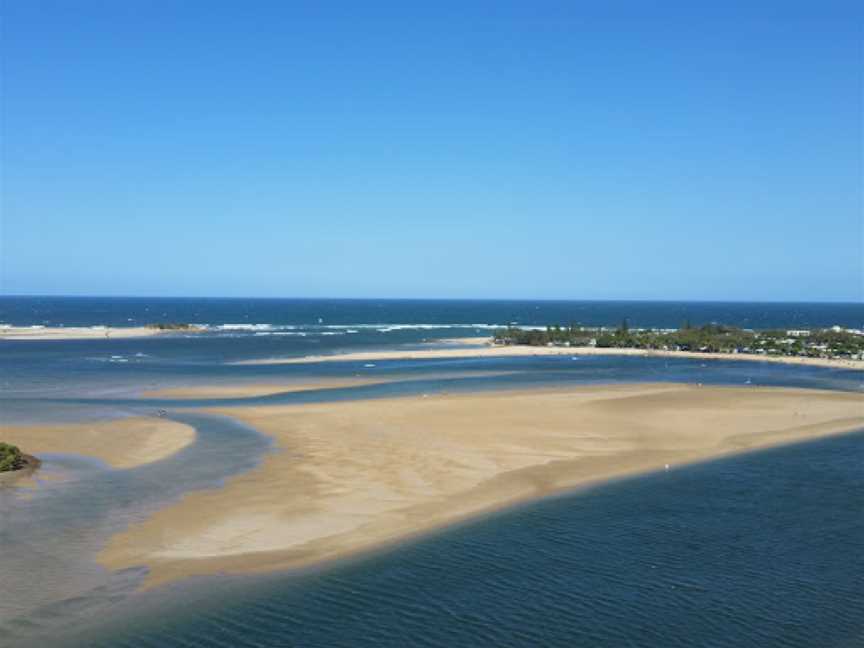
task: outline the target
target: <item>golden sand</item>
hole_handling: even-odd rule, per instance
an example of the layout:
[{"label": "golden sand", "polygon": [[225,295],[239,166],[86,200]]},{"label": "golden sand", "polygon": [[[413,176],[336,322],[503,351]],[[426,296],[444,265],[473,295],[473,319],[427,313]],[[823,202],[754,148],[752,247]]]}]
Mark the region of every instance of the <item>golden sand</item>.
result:
[{"label": "golden sand", "polygon": [[268,455],[257,469],[229,480],[223,489],[192,493],[111,539],[99,560],[110,569],[148,565],[150,586],[190,575],[290,568],[371,549],[493,509],[598,481],[687,463],[746,450],[834,434],[864,426],[864,405],[860,394],[794,389],[700,387],[663,384],[580,387],[549,391],[528,391],[403,398],[308,405],[237,408],[220,411],[273,436],[280,451]]},{"label": "golden sand", "polygon": [[69,453],[85,455],[97,458],[116,468],[130,468],[166,458],[192,443],[195,437],[195,430],[190,426],[167,419],[144,417],[121,419],[75,424],[13,426],[3,425],[0,429],[0,440],[19,446],[26,453],[36,455],[43,453]]},{"label": "golden sand", "polygon": [[680,351],[664,351],[621,348],[524,346],[520,345],[493,345],[490,338],[456,338],[439,341],[454,345],[467,345],[463,347],[356,352],[288,358],[276,358],[239,361],[234,364],[295,364],[342,361],[359,361],[370,362],[382,360],[446,359],[502,357],[549,356],[589,356],[598,355],[613,356],[665,357],[697,359],[754,361],[864,370],[864,361],[856,360],[775,356],[751,354],[711,353]]}]

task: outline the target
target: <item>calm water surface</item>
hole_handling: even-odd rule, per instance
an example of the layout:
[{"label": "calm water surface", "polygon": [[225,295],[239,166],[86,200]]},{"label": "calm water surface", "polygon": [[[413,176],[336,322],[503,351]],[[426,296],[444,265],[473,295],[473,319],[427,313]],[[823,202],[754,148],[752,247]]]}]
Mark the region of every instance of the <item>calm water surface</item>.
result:
[{"label": "calm water surface", "polygon": [[195,587],[176,588],[118,608],[116,621],[73,632],[57,645],[92,646],[592,646],[718,646],[859,647],[864,639],[864,432],[843,437],[782,448],[623,481],[522,507],[363,559],[299,575],[251,579],[212,579]]},{"label": "calm water surface", "polygon": [[[217,487],[225,478],[254,466],[271,448],[266,438],[230,420],[194,413],[195,405],[285,404],[522,386],[647,381],[768,385],[862,391],[861,372],[756,363],[613,357],[398,361],[312,365],[232,365],[235,360],[334,352],[347,349],[411,347],[437,337],[487,334],[493,324],[517,320],[538,325],[577,318],[563,316],[584,309],[583,323],[616,324],[622,314],[642,326],[678,325],[683,312],[696,324],[701,317],[752,326],[861,325],[861,306],[645,304],[567,302],[346,302],[298,300],[99,300],[1,299],[0,320],[17,324],[118,324],[167,319],[210,323],[210,333],[127,340],[0,342],[0,411],[7,422],[75,420],[153,413],[159,407],[198,430],[196,443],[169,459],[125,472],[72,456],[48,455],[37,488],[0,487],[0,645],[149,646],[451,646],[455,645],[548,646],[864,646],[864,433],[799,445],[627,480],[508,511],[364,558],[303,573],[237,578],[215,577],[133,596],[146,568],[108,574],[92,560],[109,535],[192,490]],[[182,402],[194,410],[175,412],[176,401],[140,398],[142,390],[190,384],[291,381],[358,376],[385,379],[389,384],[232,400]]]}]

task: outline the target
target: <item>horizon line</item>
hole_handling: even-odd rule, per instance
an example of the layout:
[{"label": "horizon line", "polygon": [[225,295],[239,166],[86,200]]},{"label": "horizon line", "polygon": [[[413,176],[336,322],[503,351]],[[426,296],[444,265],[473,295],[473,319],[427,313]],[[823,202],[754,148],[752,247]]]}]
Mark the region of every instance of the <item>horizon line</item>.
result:
[{"label": "horizon line", "polygon": [[449,302],[543,302],[547,303],[564,302],[614,302],[701,303],[756,304],[819,304],[864,305],[864,299],[859,301],[847,300],[811,300],[727,299],[659,298],[536,298],[514,297],[340,297],[327,296],[313,297],[289,296],[254,296],[184,295],[161,295],[153,294],[141,295],[95,294],[6,293],[0,292],[0,299],[9,298],[57,298],[80,299],[165,299],[188,300],[199,299],[232,300],[311,301],[408,301]]}]

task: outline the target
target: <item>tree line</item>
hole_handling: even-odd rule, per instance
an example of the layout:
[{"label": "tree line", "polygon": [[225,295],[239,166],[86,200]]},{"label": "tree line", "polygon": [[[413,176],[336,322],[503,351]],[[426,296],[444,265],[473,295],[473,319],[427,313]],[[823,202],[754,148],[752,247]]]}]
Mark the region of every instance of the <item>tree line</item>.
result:
[{"label": "tree line", "polygon": [[747,330],[732,326],[713,323],[695,327],[685,321],[678,330],[632,329],[625,318],[617,328],[578,326],[549,326],[545,329],[525,329],[511,326],[494,332],[495,343],[537,346],[591,346],[601,348],[634,348],[638,349],[738,353],[764,353],[821,357],[848,357],[864,353],[864,337],[844,330],[814,329],[793,338],[784,330]]}]

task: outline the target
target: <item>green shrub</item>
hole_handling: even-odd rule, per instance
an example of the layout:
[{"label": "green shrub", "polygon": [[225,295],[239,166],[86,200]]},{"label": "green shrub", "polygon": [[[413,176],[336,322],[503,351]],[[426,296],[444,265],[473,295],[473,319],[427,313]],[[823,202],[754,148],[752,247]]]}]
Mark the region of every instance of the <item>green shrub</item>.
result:
[{"label": "green shrub", "polygon": [[166,331],[183,330],[190,330],[194,328],[192,324],[185,323],[165,322],[156,322],[145,325],[149,328]]},{"label": "green shrub", "polygon": [[0,472],[15,470],[22,468],[24,465],[24,458],[20,450],[16,446],[6,443],[0,442]]}]

